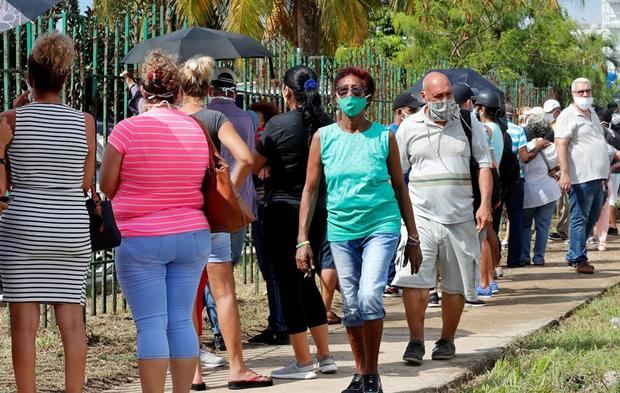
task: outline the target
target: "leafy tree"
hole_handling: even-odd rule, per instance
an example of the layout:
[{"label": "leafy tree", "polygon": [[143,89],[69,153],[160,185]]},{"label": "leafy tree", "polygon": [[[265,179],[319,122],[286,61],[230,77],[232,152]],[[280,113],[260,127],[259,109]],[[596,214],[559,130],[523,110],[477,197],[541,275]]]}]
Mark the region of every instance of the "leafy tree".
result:
[{"label": "leafy tree", "polygon": [[[538,87],[554,87],[562,99],[571,94],[567,88],[576,76],[585,76],[592,79],[597,100],[603,102],[611,97],[611,92],[606,87],[606,63],[615,61],[613,54],[614,41],[601,35],[583,33],[555,0],[449,0],[415,1],[395,1],[402,12],[392,13],[393,33],[389,33],[389,41],[384,34],[390,29],[383,29],[367,41],[364,45],[393,42],[394,52],[384,51],[396,62],[420,73],[439,64],[449,67],[471,67],[483,73],[493,75],[502,82],[509,83],[526,78]],[[349,49],[344,47],[339,53]]]}]

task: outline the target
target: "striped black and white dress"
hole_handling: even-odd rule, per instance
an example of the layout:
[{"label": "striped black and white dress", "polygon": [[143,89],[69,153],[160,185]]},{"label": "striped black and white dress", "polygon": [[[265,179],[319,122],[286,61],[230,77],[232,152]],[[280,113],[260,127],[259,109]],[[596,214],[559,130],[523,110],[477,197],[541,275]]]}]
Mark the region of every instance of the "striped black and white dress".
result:
[{"label": "striped black and white dress", "polygon": [[86,274],[90,258],[89,220],[82,188],[85,160],[88,150],[85,127],[85,118],[83,113],[63,105],[40,103],[32,103],[17,110],[14,137],[8,152],[13,188],[10,193],[9,207],[0,219],[0,272],[5,302],[68,303],[84,305]]}]

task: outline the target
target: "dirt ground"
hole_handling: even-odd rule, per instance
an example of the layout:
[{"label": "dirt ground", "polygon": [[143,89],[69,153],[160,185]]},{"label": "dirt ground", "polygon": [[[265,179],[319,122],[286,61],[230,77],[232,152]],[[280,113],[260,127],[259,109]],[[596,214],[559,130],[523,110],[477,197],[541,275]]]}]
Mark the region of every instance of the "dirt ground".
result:
[{"label": "dirt ground", "polygon": [[[129,382],[137,377],[137,365],[135,356],[136,334],[131,314],[127,311],[116,314],[105,314],[87,317],[87,330],[88,348],[86,392],[100,392],[107,388]],[[51,325],[48,329],[41,329],[37,341],[37,380],[40,392],[64,392],[64,370],[63,351],[59,333],[55,327]],[[255,295],[253,285],[238,286],[238,292],[244,340],[259,332],[265,327],[268,310],[266,297],[263,284],[260,295]],[[8,311],[3,303],[0,307],[0,393],[16,392],[12,369]],[[205,324],[204,342],[208,345],[212,344],[212,335],[209,329],[209,325]]]}]

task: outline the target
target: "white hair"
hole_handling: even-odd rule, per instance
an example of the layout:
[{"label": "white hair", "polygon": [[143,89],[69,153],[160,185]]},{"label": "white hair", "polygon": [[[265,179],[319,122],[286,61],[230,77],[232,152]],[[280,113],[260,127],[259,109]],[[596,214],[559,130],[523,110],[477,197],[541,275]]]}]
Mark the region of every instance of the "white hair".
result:
[{"label": "white hair", "polygon": [[590,81],[586,78],[581,77],[576,79],[571,83],[571,92],[574,91],[576,85],[579,84],[589,84],[587,85],[591,87],[591,85]]}]

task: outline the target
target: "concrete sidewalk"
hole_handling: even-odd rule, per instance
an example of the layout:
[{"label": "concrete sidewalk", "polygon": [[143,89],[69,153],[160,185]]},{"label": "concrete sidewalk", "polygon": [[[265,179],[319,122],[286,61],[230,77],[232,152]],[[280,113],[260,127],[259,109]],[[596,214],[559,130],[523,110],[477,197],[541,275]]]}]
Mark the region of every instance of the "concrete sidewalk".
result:
[{"label": "concrete sidewalk", "polygon": [[[518,269],[504,269],[504,277],[499,280],[500,292],[487,302],[487,307],[468,309],[464,312],[456,340],[457,356],[454,360],[445,362],[431,361],[429,357],[435,342],[439,337],[441,322],[440,309],[428,309],[426,323],[426,354],[424,364],[419,367],[406,366],[401,359],[409,337],[401,299],[386,299],[387,315],[379,363],[385,393],[424,392],[433,392],[442,387],[459,380],[489,364],[513,341],[557,320],[602,291],[620,281],[620,240],[611,237],[607,252],[590,251],[591,263],[596,267],[594,276],[578,275],[563,262],[565,245],[561,243],[550,243],[545,267],[529,267]],[[343,328],[339,326],[330,329],[330,348],[340,368],[337,374],[308,381],[275,381],[274,387],[248,391],[270,393],[339,392],[347,386],[354,371],[354,365]],[[264,374],[293,360],[291,347],[246,346],[245,356],[250,367]],[[215,372],[205,373],[209,392],[226,392],[227,372],[225,368]],[[113,392],[140,392],[139,381],[108,391]]]}]

